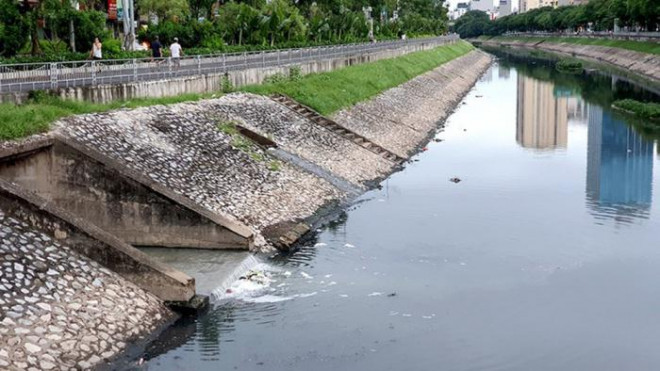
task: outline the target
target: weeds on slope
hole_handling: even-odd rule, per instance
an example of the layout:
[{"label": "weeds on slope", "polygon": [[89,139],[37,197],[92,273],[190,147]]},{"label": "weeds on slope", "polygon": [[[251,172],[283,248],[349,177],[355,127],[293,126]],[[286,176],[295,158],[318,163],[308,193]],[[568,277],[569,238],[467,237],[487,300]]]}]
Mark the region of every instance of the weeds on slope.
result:
[{"label": "weeds on slope", "polygon": [[285,94],[298,101],[316,110],[323,115],[327,115],[370,98],[386,90],[399,85],[417,76],[435,68],[474,49],[472,45],[466,42],[461,41],[456,43],[435,48],[431,50],[417,52],[394,58],[352,66],[329,72],[303,76],[295,80],[287,80],[264,84],[247,86],[239,90],[265,95],[278,93]]}]

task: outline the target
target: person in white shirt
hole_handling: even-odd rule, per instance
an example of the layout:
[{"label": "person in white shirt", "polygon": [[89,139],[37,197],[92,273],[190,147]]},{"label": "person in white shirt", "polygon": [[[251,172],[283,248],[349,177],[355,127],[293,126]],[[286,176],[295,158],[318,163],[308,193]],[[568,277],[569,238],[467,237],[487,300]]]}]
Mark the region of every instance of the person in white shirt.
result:
[{"label": "person in white shirt", "polygon": [[180,66],[180,59],[183,54],[183,51],[181,46],[178,42],[178,38],[176,37],[175,36],[174,41],[169,47],[170,51],[170,55],[174,64],[177,68]]}]

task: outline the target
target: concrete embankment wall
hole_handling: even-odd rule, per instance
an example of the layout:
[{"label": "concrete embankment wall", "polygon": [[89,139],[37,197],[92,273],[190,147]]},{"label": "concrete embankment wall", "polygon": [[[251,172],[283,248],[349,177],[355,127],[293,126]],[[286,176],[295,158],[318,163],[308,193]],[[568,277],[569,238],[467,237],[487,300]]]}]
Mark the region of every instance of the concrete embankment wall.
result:
[{"label": "concrete embankment wall", "polygon": [[570,44],[566,43],[557,43],[540,41],[508,40],[488,40],[481,44],[488,46],[504,46],[508,47],[541,50],[553,53],[580,58],[596,62],[608,64],[620,69],[624,70],[654,81],[655,82],[660,82],[660,55],[649,54],[623,49],[603,46]]},{"label": "concrete embankment wall", "polygon": [[[152,276],[155,285],[170,286],[158,281],[160,274],[154,276],[142,267],[131,265],[132,259],[123,259],[116,252],[118,241],[91,226],[87,231],[74,226],[82,222],[50,205],[45,201],[4,181],[0,181],[0,370],[14,370],[30,368],[44,370],[80,368],[87,369],[115,356],[126,348],[127,344],[146,336],[172,318],[173,314],[163,305],[160,299],[89,258],[87,254],[93,250],[95,254],[108,254],[105,258],[132,270],[122,274]],[[114,269],[121,271],[115,264],[109,264]]]},{"label": "concrete embankment wall", "polygon": [[[395,164],[286,107],[267,98],[243,93],[237,93],[203,101],[70,117],[57,124],[57,135],[92,148],[134,172],[148,175],[151,181],[180,195],[212,213],[251,227],[255,234],[256,248],[266,246],[261,232],[282,223],[294,223],[307,220],[323,207],[346,199],[349,195],[346,188],[338,187],[337,179],[359,189],[366,189],[371,182],[383,178],[397,168]],[[357,133],[406,158],[422,143],[491,62],[490,56],[480,51],[474,51],[384,93],[375,99],[338,114],[337,120]],[[228,124],[237,124],[273,141],[278,148],[269,150],[221,129]]]},{"label": "concrete embankment wall", "polygon": [[[103,103],[118,100],[126,100],[134,98],[148,98],[174,96],[189,93],[205,93],[221,91],[224,74],[219,73],[187,77],[173,78],[164,80],[85,87],[66,88],[58,89],[54,93],[62,98]],[[330,71],[352,65],[371,62],[383,59],[392,58],[413,52],[431,49],[438,45],[423,42],[406,45],[400,45],[390,49],[369,54],[334,57],[315,61],[311,61],[279,67],[260,67],[227,72],[229,78],[235,87],[261,83],[266,77],[279,73],[287,75],[291,66],[299,66],[302,74]],[[14,101],[20,101],[25,98],[20,96],[8,97]]]},{"label": "concrete embankment wall", "polygon": [[447,118],[458,102],[490,64],[492,60],[489,55],[481,51],[475,51],[463,57],[455,59],[425,74],[387,91],[376,97],[346,110],[341,111],[333,115],[334,120],[341,125],[361,134],[376,143],[405,158],[409,157],[417,150],[418,146],[424,143],[437,126],[438,122]]}]

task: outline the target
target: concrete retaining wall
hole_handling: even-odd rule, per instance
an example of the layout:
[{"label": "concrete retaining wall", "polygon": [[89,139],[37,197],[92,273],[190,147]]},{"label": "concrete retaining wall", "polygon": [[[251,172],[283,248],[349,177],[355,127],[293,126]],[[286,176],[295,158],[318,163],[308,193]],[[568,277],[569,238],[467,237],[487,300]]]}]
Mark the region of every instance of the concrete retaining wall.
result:
[{"label": "concrete retaining wall", "polygon": [[[221,91],[224,74],[207,74],[198,76],[175,78],[164,80],[89,87],[63,88],[53,92],[61,98],[104,103],[117,100],[126,100],[134,98],[149,98],[173,96],[189,93],[207,93]],[[396,48],[364,55],[357,55],[306,62],[294,65],[300,67],[302,74],[330,71],[352,65],[370,62],[382,59],[392,58],[417,51],[432,49],[436,45],[426,44],[412,44],[404,46],[397,46]],[[291,66],[255,68],[228,72],[228,76],[234,86],[240,86],[261,83],[267,77],[277,73],[288,74]],[[6,100],[22,102],[26,98],[25,94],[5,96]]]},{"label": "concrete retaining wall", "polygon": [[164,300],[179,301],[186,301],[192,298],[195,292],[193,279],[182,273],[155,261],[144,254],[85,220],[58,207],[35,194],[7,181],[0,179],[0,207],[5,214],[26,221],[35,229],[44,231],[73,250],[97,262]]},{"label": "concrete retaining wall", "polygon": [[23,153],[19,158],[0,158],[0,177],[14,182],[95,225],[119,238],[130,245],[196,248],[249,248],[251,235],[242,236],[214,222],[174,201],[123,175],[118,171],[90,158],[68,146],[56,141],[53,145],[41,149],[34,153]]},{"label": "concrete retaining wall", "polygon": [[577,57],[596,62],[605,63],[654,81],[655,82],[660,82],[660,55],[649,54],[623,49],[610,47],[591,45],[582,45],[563,43],[556,43],[539,41],[501,40],[489,40],[482,43],[483,45],[492,46],[505,46],[509,47],[541,50],[562,55]]}]

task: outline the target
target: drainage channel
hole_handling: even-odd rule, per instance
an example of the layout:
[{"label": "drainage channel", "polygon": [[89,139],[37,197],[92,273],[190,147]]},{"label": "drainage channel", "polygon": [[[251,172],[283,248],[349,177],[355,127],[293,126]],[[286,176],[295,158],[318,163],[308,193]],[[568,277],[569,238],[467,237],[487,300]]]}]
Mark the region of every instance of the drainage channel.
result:
[{"label": "drainage channel", "polygon": [[339,178],[322,168],[298,156],[278,148],[270,147],[272,148],[268,148],[269,153],[275,157],[283,161],[299,167],[306,171],[311,173],[327,181],[340,190],[346,193],[350,197],[356,197],[364,191],[360,187],[346,180]]},{"label": "drainage channel", "polygon": [[319,114],[315,111],[308,107],[299,103],[287,96],[282,94],[276,94],[271,96],[272,99],[293,111],[299,115],[314,122],[332,132],[343,137],[348,140],[384,158],[397,164],[402,164],[405,159],[360,135]]}]

